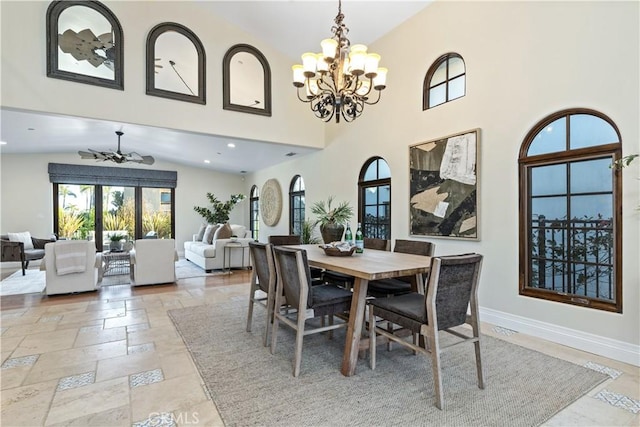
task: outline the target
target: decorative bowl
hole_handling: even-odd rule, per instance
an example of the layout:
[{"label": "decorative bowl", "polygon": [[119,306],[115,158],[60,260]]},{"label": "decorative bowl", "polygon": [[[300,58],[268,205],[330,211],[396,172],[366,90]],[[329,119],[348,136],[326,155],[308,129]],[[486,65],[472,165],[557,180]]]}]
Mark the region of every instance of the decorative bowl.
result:
[{"label": "decorative bowl", "polygon": [[348,251],[342,251],[337,248],[320,246],[324,251],[326,255],[331,256],[342,256],[340,257],[351,256],[355,251],[356,247],[354,246]]}]

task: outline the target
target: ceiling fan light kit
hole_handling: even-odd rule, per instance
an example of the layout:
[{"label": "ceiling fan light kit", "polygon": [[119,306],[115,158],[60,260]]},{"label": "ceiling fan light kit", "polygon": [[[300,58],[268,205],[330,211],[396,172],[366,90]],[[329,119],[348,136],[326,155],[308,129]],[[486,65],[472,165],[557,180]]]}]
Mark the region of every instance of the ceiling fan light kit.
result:
[{"label": "ceiling fan light kit", "polygon": [[87,151],[78,151],[78,153],[82,159],[94,159],[98,161],[111,161],[118,164],[130,162],[148,165],[154,164],[155,160],[152,156],[144,155],[146,156],[141,155],[136,152],[124,153],[121,152],[120,139],[124,133],[120,130],[115,132],[118,137],[118,146],[116,151],[112,150],[106,151],[99,151],[91,149]]}]

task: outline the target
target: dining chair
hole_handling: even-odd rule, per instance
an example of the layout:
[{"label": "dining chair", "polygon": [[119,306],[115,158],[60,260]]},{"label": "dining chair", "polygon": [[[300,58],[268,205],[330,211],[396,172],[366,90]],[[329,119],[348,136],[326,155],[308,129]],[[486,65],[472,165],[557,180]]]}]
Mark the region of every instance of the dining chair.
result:
[{"label": "dining chair", "polygon": [[[292,245],[302,245],[302,240],[300,235],[271,235],[268,240],[273,246]],[[320,268],[314,267],[310,267],[311,274],[314,281],[314,285],[324,283],[323,276],[324,270]]]},{"label": "dining chair", "polygon": [[[435,396],[435,404],[440,410],[443,406],[442,376],[440,355],[443,349],[462,343],[474,343],[478,388],[484,389],[483,371],[481,361],[478,307],[478,287],[483,256],[478,253],[436,257],[432,258],[428,287],[425,295],[414,292],[387,298],[378,298],[369,301],[370,368],[375,370],[376,360],[376,335],[380,335],[431,358]],[[424,337],[426,346],[422,347],[410,342],[377,325],[377,323],[388,322],[409,330]],[[445,331],[461,339],[445,346],[440,346],[439,331]],[[471,325],[472,335],[451,328],[465,324]]]},{"label": "dining chair", "polygon": [[[280,247],[274,247],[275,265],[278,278],[276,286],[274,317],[271,339],[271,353],[275,354],[278,328],[280,321],[296,331],[295,352],[293,366],[293,374],[296,378],[300,372],[303,338],[306,335],[328,331],[347,326],[346,322],[334,323],[334,316],[348,312],[351,304],[352,292],[331,284],[312,286],[306,250]],[[320,327],[307,326],[306,321],[320,316],[322,321]],[[284,312],[279,309],[285,298],[290,307],[289,312]],[[324,321],[324,316],[328,316],[329,321],[327,326]]]},{"label": "dining chair", "polygon": [[264,347],[268,345],[268,338],[270,329],[273,319],[273,313],[275,302],[275,293],[276,273],[272,249],[273,245],[269,243],[261,243],[252,241],[248,243],[253,268],[251,276],[249,302],[246,331],[251,333],[254,307],[255,302],[265,307],[267,312],[263,343]]},{"label": "dining chair", "polygon": [[[336,284],[348,289],[352,289],[355,279],[354,277],[343,273],[331,271],[325,271],[323,277],[326,282]],[[378,238],[364,238],[363,243],[365,249],[381,250],[386,251],[390,251],[390,240]]]},{"label": "dining chair", "polygon": [[[399,278],[393,278],[376,280],[369,282],[368,295],[375,297],[385,297],[404,294],[412,291],[412,277],[401,277]],[[396,239],[394,248],[394,252],[412,254],[432,257],[435,249],[435,244],[431,242],[418,240],[414,240]],[[423,287],[425,283],[418,284],[419,288]]]}]

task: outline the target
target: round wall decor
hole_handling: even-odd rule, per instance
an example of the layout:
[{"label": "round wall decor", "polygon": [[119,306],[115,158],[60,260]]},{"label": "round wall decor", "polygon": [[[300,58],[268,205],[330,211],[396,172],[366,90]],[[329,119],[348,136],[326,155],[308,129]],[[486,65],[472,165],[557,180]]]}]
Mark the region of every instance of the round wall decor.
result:
[{"label": "round wall decor", "polygon": [[279,221],[282,209],[282,195],[280,185],[276,179],[269,179],[264,184],[260,194],[260,213],[264,223],[268,226],[275,226]]}]

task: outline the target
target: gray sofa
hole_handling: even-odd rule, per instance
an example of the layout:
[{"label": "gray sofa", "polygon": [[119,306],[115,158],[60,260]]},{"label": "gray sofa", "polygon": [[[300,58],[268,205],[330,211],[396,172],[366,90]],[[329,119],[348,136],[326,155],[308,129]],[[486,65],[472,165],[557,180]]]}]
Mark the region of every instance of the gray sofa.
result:
[{"label": "gray sofa", "polygon": [[0,240],[1,262],[21,262],[22,274],[25,275],[25,271],[28,267],[30,261],[42,259],[44,257],[45,253],[44,247],[46,243],[54,242],[55,238],[43,239],[31,237],[33,249],[25,249],[25,246],[23,242],[15,241],[10,241],[8,235],[1,235]]}]

